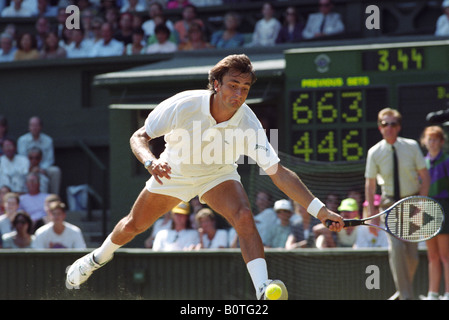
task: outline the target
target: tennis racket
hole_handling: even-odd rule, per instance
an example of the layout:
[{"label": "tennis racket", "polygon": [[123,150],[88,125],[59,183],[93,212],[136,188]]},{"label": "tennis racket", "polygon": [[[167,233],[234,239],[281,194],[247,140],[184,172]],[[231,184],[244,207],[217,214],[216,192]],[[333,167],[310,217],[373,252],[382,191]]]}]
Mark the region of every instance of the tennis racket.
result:
[{"label": "tennis racket", "polygon": [[[401,240],[412,242],[418,242],[430,239],[438,234],[444,220],[444,213],[440,204],[433,199],[423,196],[410,196],[395,203],[386,210],[368,218],[360,219],[344,219],[344,227],[352,227],[362,225],[368,226],[383,230]],[[385,228],[374,224],[366,223],[369,220],[382,216],[385,215]],[[332,220],[327,220],[325,224],[329,227],[332,223]]]}]

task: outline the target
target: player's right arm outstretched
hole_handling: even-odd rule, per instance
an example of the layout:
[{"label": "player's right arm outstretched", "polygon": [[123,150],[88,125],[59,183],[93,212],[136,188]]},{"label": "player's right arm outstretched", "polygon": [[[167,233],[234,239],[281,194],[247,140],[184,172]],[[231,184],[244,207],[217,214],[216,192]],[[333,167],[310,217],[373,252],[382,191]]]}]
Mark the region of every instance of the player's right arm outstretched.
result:
[{"label": "player's right arm outstretched", "polygon": [[[276,186],[288,196],[305,208],[308,208],[309,204],[316,198],[312,194],[300,179],[297,174],[278,163],[270,168],[266,171]],[[316,217],[324,224],[327,220],[331,220],[332,224],[329,226],[329,230],[340,232],[344,225],[344,223],[341,216],[336,213],[329,210],[323,205],[316,214]]]}]

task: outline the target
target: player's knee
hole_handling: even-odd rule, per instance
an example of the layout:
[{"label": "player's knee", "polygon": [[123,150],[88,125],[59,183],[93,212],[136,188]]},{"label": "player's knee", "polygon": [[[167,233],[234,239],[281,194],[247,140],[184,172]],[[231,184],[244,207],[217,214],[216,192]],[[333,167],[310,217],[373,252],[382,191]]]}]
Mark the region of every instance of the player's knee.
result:
[{"label": "player's knee", "polygon": [[253,215],[251,209],[247,207],[241,207],[237,212],[234,217],[234,227],[238,232],[242,232],[246,231],[251,232],[253,231],[252,228],[255,227],[254,222]]},{"label": "player's knee", "polygon": [[124,222],[122,229],[124,233],[135,235],[139,234],[145,231],[147,229],[137,223],[134,218],[128,217],[127,217]]}]

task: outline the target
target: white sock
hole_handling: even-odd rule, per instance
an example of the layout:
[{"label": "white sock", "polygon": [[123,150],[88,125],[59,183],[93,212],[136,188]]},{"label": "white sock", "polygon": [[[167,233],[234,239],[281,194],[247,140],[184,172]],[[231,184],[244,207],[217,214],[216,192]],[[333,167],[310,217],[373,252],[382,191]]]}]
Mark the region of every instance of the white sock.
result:
[{"label": "white sock", "polygon": [[268,274],[266,260],[262,258],[257,258],[247,263],[247,268],[248,270],[254,286],[256,290],[257,291],[260,286],[267,280],[268,280]]},{"label": "white sock", "polygon": [[122,246],[115,244],[111,241],[111,233],[105,240],[101,246],[95,250],[94,249],[93,255],[95,260],[98,264],[102,264],[110,260],[114,252]]}]

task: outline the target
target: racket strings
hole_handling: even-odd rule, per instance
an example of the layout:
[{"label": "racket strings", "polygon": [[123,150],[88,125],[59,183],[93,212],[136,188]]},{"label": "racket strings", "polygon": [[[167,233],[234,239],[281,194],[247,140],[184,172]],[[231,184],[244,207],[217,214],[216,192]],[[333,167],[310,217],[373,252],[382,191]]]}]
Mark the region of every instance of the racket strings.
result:
[{"label": "racket strings", "polygon": [[393,234],[402,239],[409,241],[423,241],[430,238],[439,232],[443,221],[443,213],[441,207],[437,202],[417,197],[415,198],[410,198],[396,205],[386,217],[386,224],[388,228]]}]

